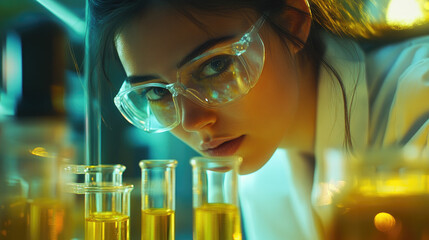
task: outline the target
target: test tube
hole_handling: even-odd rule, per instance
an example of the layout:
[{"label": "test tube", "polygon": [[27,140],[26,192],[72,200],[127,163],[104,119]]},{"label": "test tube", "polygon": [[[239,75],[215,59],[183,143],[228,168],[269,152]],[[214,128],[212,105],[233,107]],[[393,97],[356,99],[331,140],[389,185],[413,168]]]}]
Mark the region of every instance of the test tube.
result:
[{"label": "test tube", "polygon": [[139,163],[142,173],[142,203],[141,205],[142,217],[141,240],[175,240],[175,168],[177,164],[177,160],[143,160]]},{"label": "test tube", "polygon": [[98,240],[130,240],[130,194],[133,189],[133,185],[125,184],[122,183],[122,174],[125,170],[125,166],[119,165],[105,165],[83,166],[69,166],[68,170],[77,174],[85,173],[85,183],[75,183],[69,184],[69,191],[79,194],[85,194],[85,239]]},{"label": "test tube", "polygon": [[194,213],[193,236],[194,240],[242,240],[238,194],[238,168],[243,158],[236,156],[230,157],[193,157],[190,162],[192,166],[193,180],[193,209]]}]

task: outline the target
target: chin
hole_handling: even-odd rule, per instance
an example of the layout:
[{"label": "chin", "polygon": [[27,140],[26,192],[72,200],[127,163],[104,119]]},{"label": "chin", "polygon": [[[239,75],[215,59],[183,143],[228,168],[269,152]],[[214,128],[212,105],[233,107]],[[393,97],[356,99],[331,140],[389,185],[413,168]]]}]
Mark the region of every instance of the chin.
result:
[{"label": "chin", "polygon": [[263,167],[268,161],[271,157],[274,154],[275,148],[273,152],[269,151],[261,154],[257,154],[262,152],[260,151],[259,150],[256,154],[252,154],[249,156],[244,154],[242,155],[243,159],[243,161],[241,165],[240,164],[239,174],[241,175],[245,175],[253,173],[257,171]]},{"label": "chin", "polygon": [[255,164],[251,164],[248,162],[246,162],[246,158],[243,158],[243,163],[240,165],[239,172],[240,175],[245,175],[253,173],[260,169],[265,163],[260,165]]}]

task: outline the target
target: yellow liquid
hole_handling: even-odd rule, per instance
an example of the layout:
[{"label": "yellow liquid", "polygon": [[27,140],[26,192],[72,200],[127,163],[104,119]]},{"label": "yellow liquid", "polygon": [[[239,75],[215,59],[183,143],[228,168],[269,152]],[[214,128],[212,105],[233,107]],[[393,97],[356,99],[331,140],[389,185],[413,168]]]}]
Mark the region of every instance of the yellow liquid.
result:
[{"label": "yellow liquid", "polygon": [[129,240],[129,216],[117,213],[111,212],[100,212],[98,213],[94,213],[89,217],[85,219],[85,240]]},{"label": "yellow liquid", "polygon": [[380,239],[385,240],[429,240],[429,195],[419,195],[407,196],[403,195],[387,196],[369,196],[363,197],[360,195],[355,194],[335,204],[337,205],[335,217],[327,239],[338,240],[342,239],[353,240],[363,239],[370,240],[376,240]]},{"label": "yellow liquid", "polygon": [[225,204],[218,203],[214,204],[207,204],[200,207],[194,209],[194,240],[241,240],[241,235],[240,220],[239,211],[237,207],[230,204]]},{"label": "yellow liquid", "polygon": [[26,199],[20,199],[10,199],[1,203],[0,206],[0,239],[8,240],[12,240],[27,239],[27,203]]},{"label": "yellow liquid", "polygon": [[37,199],[29,203],[30,214],[29,212],[29,225],[30,229],[29,236],[31,240],[57,240],[66,239],[70,238],[70,229],[67,229],[69,223],[67,220],[67,213],[65,205],[59,201],[54,199]]},{"label": "yellow liquid", "polygon": [[175,212],[170,209],[146,209],[142,211],[142,227],[141,240],[174,240],[174,224],[175,224],[174,220]]}]

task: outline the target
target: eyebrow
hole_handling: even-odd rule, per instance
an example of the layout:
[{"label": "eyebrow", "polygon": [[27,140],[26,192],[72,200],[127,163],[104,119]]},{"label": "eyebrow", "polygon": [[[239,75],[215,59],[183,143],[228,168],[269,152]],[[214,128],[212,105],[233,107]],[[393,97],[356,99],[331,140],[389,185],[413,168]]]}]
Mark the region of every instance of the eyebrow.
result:
[{"label": "eyebrow", "polygon": [[[177,64],[177,68],[181,67],[196,57],[200,55],[209,49],[216,45],[227,41],[234,38],[236,36],[232,35],[227,35],[229,36],[225,36],[217,38],[213,38],[208,40],[202,44],[198,46],[187,55]],[[151,80],[156,79],[160,79],[160,77],[155,75],[144,75],[142,76],[130,76],[126,78],[126,81],[130,83],[131,84],[136,84],[145,82]]]},{"label": "eyebrow", "polygon": [[187,55],[177,64],[177,68],[179,68],[186,64],[188,62],[195,58],[214,46],[220,43],[225,42],[235,37],[234,35],[227,35],[229,36],[225,36],[217,38],[213,38],[208,40],[202,44],[198,46]]},{"label": "eyebrow", "polygon": [[147,81],[155,79],[159,79],[159,77],[154,75],[146,75],[142,76],[130,76],[126,78],[126,81],[130,83],[131,84],[141,83]]}]

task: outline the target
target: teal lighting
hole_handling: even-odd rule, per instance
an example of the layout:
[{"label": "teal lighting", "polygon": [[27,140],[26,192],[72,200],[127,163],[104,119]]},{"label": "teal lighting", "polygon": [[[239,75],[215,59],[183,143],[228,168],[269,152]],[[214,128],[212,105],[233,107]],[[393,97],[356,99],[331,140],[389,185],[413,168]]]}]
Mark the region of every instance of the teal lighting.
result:
[{"label": "teal lighting", "polygon": [[85,21],[81,19],[70,11],[70,10],[65,7],[54,0],[35,0],[38,2],[43,6],[49,11],[57,17],[78,35],[83,37],[85,33]]}]

